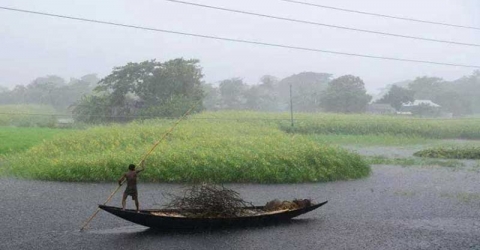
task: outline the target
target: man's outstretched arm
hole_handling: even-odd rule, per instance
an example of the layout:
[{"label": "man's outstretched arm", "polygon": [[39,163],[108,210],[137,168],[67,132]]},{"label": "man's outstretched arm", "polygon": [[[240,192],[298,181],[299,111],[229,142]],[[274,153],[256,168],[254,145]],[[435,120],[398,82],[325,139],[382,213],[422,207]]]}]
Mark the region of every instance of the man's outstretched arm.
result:
[{"label": "man's outstretched arm", "polygon": [[139,173],[145,170],[144,160],[142,160],[140,164],[140,169],[136,170],[136,173]]}]

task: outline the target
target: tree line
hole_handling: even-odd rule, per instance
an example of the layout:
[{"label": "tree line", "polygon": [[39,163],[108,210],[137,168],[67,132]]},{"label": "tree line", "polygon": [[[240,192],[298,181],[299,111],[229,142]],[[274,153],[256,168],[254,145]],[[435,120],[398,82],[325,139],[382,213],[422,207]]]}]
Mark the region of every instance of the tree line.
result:
[{"label": "tree line", "polygon": [[[86,75],[78,79],[73,78],[68,82],[57,76],[49,76],[37,78],[26,86],[18,85],[12,90],[0,90],[0,104],[37,104],[50,105],[61,111],[71,111],[75,120],[88,123],[115,122],[125,122],[137,118],[178,117],[191,107],[196,106],[194,112],[205,110],[215,111],[222,110],[246,110],[270,112],[282,112],[289,111],[291,102],[295,112],[325,112],[358,113],[365,112],[373,97],[366,93],[364,81],[358,76],[346,75],[335,78],[329,73],[304,72],[281,79],[267,74],[260,78],[258,83],[253,85],[247,84],[242,78],[232,78],[221,81],[217,84],[206,84],[203,79],[203,72],[198,60],[178,58],[160,63],[154,60],[128,64],[114,68],[110,74],[99,80],[95,74]],[[480,113],[480,71],[450,82],[437,77],[419,77],[414,80],[389,85],[382,97],[374,103],[388,104],[400,111],[403,103],[419,99],[430,100],[440,105],[447,111],[459,116],[476,113]]]},{"label": "tree line", "polygon": [[65,112],[69,107],[77,102],[83,96],[91,93],[99,80],[96,74],[89,74],[78,78],[71,78],[68,82],[64,79],[58,76],[52,75],[37,78],[25,86],[23,85],[16,85],[12,90],[4,89],[0,89],[0,105],[34,104],[37,105],[48,105],[54,107],[59,112]]},{"label": "tree line", "polygon": [[412,81],[407,81],[393,84],[388,87],[388,92],[380,99],[375,102],[378,103],[389,104],[396,109],[400,110],[403,103],[407,103],[416,100],[430,100],[435,103],[440,105],[442,110],[453,114],[453,116],[462,116],[480,113],[480,71],[476,70],[471,75],[452,81],[447,81],[438,77],[418,77]]}]

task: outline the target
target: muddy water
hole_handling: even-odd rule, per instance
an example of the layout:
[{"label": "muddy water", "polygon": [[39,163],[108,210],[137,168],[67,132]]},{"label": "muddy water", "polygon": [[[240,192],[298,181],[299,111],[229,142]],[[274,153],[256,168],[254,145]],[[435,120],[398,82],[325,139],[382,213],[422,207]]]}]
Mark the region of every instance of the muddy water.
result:
[{"label": "muddy water", "polygon": [[[101,211],[91,224],[91,229],[83,233],[78,232],[79,227],[114,188],[114,184],[83,184],[0,179],[1,207],[0,220],[0,249],[129,249],[133,248],[146,249],[439,249],[480,249],[480,173],[464,169],[401,167],[397,166],[374,166],[371,177],[359,180],[330,183],[291,185],[230,185],[247,199],[261,205],[270,199],[314,198],[319,201],[328,200],[328,205],[301,217],[293,223],[265,228],[225,230],[209,232],[159,233],[127,222]],[[164,203],[162,192],[177,192],[181,185],[145,184],[139,183],[141,206],[153,207]],[[111,204],[120,205],[119,194]]]}]

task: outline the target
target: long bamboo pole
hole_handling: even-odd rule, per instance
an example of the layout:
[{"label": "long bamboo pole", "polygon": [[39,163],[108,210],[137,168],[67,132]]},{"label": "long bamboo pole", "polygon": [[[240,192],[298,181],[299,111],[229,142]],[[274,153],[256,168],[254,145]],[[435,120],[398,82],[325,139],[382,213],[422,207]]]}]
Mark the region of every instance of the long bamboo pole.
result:
[{"label": "long bamboo pole", "polygon": [[[143,163],[144,161],[153,151],[175,128],[181,121],[185,119],[198,104],[201,100],[197,102],[179,119],[177,121],[152,147],[142,158],[142,159],[139,163],[139,165]],[[80,231],[83,231],[98,213],[98,212],[102,209],[98,208],[96,210],[81,227]],[[110,195],[102,205],[106,205],[113,197],[118,191],[125,180],[110,194]]]}]

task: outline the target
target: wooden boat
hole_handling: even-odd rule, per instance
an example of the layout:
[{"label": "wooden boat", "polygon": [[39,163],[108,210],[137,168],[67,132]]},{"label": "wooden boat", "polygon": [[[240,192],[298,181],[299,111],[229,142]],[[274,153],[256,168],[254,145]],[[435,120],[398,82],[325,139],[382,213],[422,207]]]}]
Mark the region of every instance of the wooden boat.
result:
[{"label": "wooden boat", "polygon": [[141,210],[138,212],[129,209],[123,210],[121,208],[103,205],[99,205],[99,208],[128,221],[148,227],[152,228],[169,230],[174,229],[192,229],[215,228],[238,227],[257,226],[288,221],[290,219],[306,213],[325,205],[327,201],[321,203],[308,206],[302,208],[267,212],[260,212],[265,206],[258,206],[251,208],[244,208],[247,210],[258,211],[244,216],[221,218],[216,217],[212,218],[206,218],[186,217],[181,215],[178,211],[173,209]]}]

